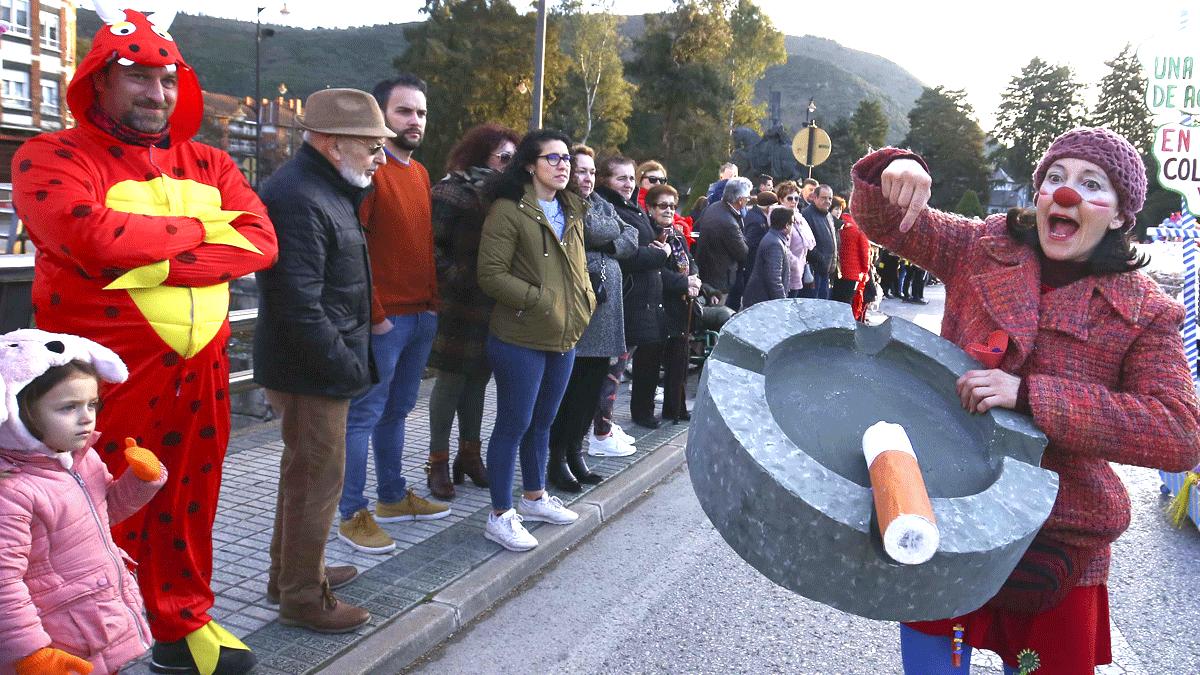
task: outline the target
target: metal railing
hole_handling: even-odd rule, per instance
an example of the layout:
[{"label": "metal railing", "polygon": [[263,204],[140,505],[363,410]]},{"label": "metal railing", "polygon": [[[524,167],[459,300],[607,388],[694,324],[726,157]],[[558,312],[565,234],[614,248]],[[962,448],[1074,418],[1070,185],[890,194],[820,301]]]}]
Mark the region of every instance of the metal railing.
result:
[{"label": "metal railing", "polygon": [[[0,255],[0,334],[30,326],[33,317],[32,312],[31,287],[34,276],[34,254]],[[256,308],[229,311],[229,323],[234,334],[248,334],[252,341],[257,314]],[[253,369],[248,369],[229,373],[229,393],[238,393],[253,390],[259,386],[253,381]]]}]

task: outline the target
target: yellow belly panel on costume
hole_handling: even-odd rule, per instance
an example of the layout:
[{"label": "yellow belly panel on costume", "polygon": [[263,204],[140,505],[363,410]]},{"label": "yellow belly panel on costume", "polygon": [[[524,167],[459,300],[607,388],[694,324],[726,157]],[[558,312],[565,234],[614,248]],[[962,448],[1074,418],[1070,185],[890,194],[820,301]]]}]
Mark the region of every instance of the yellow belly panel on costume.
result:
[{"label": "yellow belly panel on costume", "polygon": [[[104,290],[126,290],[149,325],[172,349],[185,358],[191,358],[209,344],[224,324],[229,308],[229,291],[227,283],[204,287],[161,286],[170,271],[170,260],[163,260],[128,271],[108,286]],[[244,212],[222,211],[221,195],[215,187],[192,181],[161,176],[149,181],[123,181],[111,187],[106,196],[106,206],[120,212],[158,216],[191,216],[203,221],[206,231],[205,242],[229,245],[256,252],[261,252],[232,227],[231,222]]]}]

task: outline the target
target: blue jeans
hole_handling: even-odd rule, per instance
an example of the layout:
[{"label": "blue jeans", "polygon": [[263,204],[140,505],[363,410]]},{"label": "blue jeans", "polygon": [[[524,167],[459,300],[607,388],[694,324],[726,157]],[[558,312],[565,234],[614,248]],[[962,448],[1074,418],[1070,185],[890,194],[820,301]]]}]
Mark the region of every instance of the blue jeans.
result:
[{"label": "blue jeans", "polygon": [[550,430],[568,383],[574,360],[575,349],[562,354],[535,350],[508,344],[489,334],[486,347],[489,359],[493,367],[497,393],[497,410],[494,428],[488,444],[486,465],[493,510],[505,511],[513,507],[512,485],[518,453],[521,461],[523,489],[528,493],[544,490]]},{"label": "blue jeans", "polygon": [[815,293],[813,298],[826,300],[830,299],[830,289],[829,274],[827,270],[820,270],[815,268],[811,271],[813,272],[815,287]]},{"label": "blue jeans", "polygon": [[359,510],[369,506],[364,494],[369,440],[374,451],[378,502],[395,503],[406,495],[406,482],[401,473],[401,460],[404,446],[406,417],[415,405],[424,369],[430,353],[437,326],[437,317],[429,311],[388,317],[394,326],[387,334],[371,336],[371,348],[380,380],[368,392],[351,401],[347,419],[345,479],[339,509],[342,519],[348,519]]},{"label": "blue jeans", "polygon": [[[903,669],[906,675],[964,675],[969,674],[972,649],[969,645],[963,644],[961,666],[957,668],[952,667],[951,653],[952,641],[951,636],[931,636],[901,624],[900,631]],[[1003,665],[1004,675],[1015,675],[1018,669]]]}]

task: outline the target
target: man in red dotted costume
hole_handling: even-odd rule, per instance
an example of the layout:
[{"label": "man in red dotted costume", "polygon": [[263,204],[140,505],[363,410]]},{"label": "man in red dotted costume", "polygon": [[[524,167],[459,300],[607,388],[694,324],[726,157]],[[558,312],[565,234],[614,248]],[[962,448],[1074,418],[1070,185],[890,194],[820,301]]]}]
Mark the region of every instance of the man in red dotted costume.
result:
[{"label": "man in red dotted costume", "polygon": [[203,102],[198,80],[167,32],[171,19],[100,7],[97,11],[105,22],[67,89],[67,103],[79,126],[28,140],[13,158],[14,203],[38,251],[32,295],[39,328],[84,336],[115,350],[129,367],[129,380],[104,392],[98,427],[104,434],[96,446],[113,475],[125,472],[124,437],[134,437],[141,446],[151,449],[168,469],[169,481],[144,510],[114,528],[114,539],[134,558],[155,643],[151,669],[159,673],[236,675],[250,670],[255,660],[245,645],[211,621],[212,530],[230,424],[227,357],[229,281],[272,265],[278,251],[275,234],[264,207],[226,153],[190,140],[202,122]]}]

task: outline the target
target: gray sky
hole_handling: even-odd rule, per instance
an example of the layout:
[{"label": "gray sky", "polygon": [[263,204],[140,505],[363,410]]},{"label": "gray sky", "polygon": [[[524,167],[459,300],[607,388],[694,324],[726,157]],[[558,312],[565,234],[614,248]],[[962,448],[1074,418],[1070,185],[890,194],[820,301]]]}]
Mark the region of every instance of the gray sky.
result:
[{"label": "gray sky", "polygon": [[[1052,64],[1072,65],[1079,81],[1094,86],[1107,71],[1103,62],[1116,56],[1127,41],[1136,47],[1146,38],[1178,30],[1180,10],[1190,9],[1194,25],[1200,29],[1200,0],[1139,0],[1124,3],[1070,2],[1063,0],[1007,0],[997,2],[861,0],[850,3],[811,2],[805,15],[797,14],[795,0],[759,0],[759,4],[784,34],[823,36],[855,49],[878,54],[906,68],[927,85],[966,90],[985,130],[990,129],[1001,92],[1035,55]],[[262,2],[264,23],[281,23],[309,28],[398,23],[422,19],[423,0],[394,0],[388,3],[348,0],[336,3],[314,0],[287,1],[288,16],[279,15],[283,2]],[[252,21],[258,4],[232,0],[179,0],[171,4],[161,3],[189,13],[200,13]],[[672,6],[670,0],[615,0],[614,12],[625,14],[662,11]],[[160,0],[147,0],[136,4],[149,7]],[[81,0],[81,6],[89,6],[92,0]],[[527,1],[513,0],[519,8]]]}]

